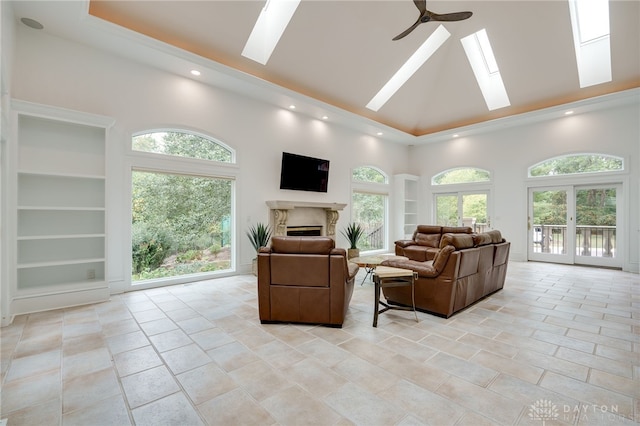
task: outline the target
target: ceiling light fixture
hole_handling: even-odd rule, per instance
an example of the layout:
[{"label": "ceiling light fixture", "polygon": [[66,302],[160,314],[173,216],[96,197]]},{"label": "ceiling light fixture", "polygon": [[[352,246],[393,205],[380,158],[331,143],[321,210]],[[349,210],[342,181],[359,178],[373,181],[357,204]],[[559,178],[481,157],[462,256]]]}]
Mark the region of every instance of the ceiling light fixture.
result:
[{"label": "ceiling light fixture", "polygon": [[324,120],[328,120],[329,117],[327,115],[323,115],[321,118]]},{"label": "ceiling light fixture", "polygon": [[365,107],[371,110],[378,111],[407,81],[435,52],[451,35],[441,24],[401,67],[372,99]]},{"label": "ceiling light fixture", "polygon": [[265,66],[269,59],[297,8],[301,0],[267,0],[242,51],[242,55]]},{"label": "ceiling light fixture", "polygon": [[574,113],[574,111],[570,110],[571,111],[567,111],[563,114],[566,115],[570,115]]},{"label": "ceiling light fixture", "polygon": [[489,110],[493,110],[509,106],[510,102],[498,68],[497,62],[493,53],[486,30],[484,29],[460,39],[470,64]]},{"label": "ceiling light fixture", "polygon": [[578,71],[580,88],[582,88],[612,81],[610,42],[609,15],[609,0],[568,0]]},{"label": "ceiling light fixture", "polygon": [[191,70],[190,73],[195,76],[200,76],[201,74],[201,72],[197,70],[193,69],[195,70]]},{"label": "ceiling light fixture", "polygon": [[383,132],[377,132],[376,135],[378,136],[382,136],[383,134]]},{"label": "ceiling light fixture", "polygon": [[289,109],[296,109],[296,106],[292,104],[293,105],[289,105]]},{"label": "ceiling light fixture", "polygon": [[459,137],[459,135],[457,134],[453,134],[452,137],[455,138]]}]

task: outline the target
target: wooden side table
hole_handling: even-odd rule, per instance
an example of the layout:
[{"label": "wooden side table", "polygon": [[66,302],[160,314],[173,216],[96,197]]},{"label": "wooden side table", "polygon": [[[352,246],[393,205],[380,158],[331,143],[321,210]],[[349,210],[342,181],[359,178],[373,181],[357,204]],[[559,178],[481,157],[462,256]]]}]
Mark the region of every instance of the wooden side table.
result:
[{"label": "wooden side table", "polygon": [[[419,322],[415,307],[415,279],[417,279],[417,273],[411,270],[384,266],[378,266],[373,273],[373,279],[375,287],[375,303],[374,310],[373,327],[377,327],[378,315],[390,309],[414,311],[416,322]],[[380,294],[381,288],[388,287],[397,287],[400,286],[411,286],[412,300],[412,306],[391,306],[384,302],[380,301]],[[383,308],[379,309],[380,304]]]}]

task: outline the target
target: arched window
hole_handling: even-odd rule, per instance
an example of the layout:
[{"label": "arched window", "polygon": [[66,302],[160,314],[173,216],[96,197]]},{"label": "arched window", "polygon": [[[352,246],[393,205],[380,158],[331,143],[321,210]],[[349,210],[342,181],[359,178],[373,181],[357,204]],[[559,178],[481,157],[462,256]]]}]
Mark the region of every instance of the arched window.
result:
[{"label": "arched window", "polygon": [[136,135],[132,139],[132,150],[138,151],[182,157],[230,163],[234,162],[234,154],[232,150],[220,142],[208,137],[196,133],[177,130],[171,130],[169,131],[158,131],[148,132]]},{"label": "arched window", "polygon": [[[131,280],[133,285],[149,287],[204,279],[213,275],[230,271],[234,268],[233,206],[236,171],[234,151],[219,141],[201,134],[180,130],[154,130],[138,133],[132,137],[132,150],[138,153],[131,158]],[[157,155],[171,156],[170,161]],[[203,165],[202,159],[212,163]]]},{"label": "arched window", "polygon": [[432,177],[431,182],[433,187],[435,224],[449,226],[471,226],[475,232],[483,232],[491,228],[489,199],[490,191],[491,173],[484,169],[468,167],[446,170]]},{"label": "arched window", "polygon": [[369,166],[363,166],[354,169],[352,175],[352,180],[360,182],[385,183],[388,183],[387,176],[383,172],[376,168]]},{"label": "arched window", "polygon": [[432,185],[459,184],[464,183],[485,182],[489,182],[491,179],[490,172],[486,170],[475,168],[457,168],[446,170],[432,177]]},{"label": "arched window", "polygon": [[549,159],[531,166],[528,170],[528,177],[542,177],[577,174],[588,173],[596,173],[618,171],[624,170],[624,164],[623,159],[619,157],[601,154],[573,154]]},{"label": "arched window", "polygon": [[388,176],[379,169],[371,166],[362,166],[352,170],[352,198],[351,221],[360,224],[364,230],[364,235],[358,247],[361,251],[381,250],[386,248],[387,242],[387,217],[388,183]]}]

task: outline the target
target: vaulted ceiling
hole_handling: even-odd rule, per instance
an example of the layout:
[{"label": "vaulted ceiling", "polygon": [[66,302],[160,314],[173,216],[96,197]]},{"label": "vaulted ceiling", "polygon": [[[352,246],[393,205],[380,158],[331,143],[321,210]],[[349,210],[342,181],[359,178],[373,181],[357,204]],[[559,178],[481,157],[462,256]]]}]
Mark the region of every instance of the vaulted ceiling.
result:
[{"label": "vaulted ceiling", "polygon": [[[268,62],[264,65],[241,56],[241,52],[266,1],[140,1],[92,0],[87,7],[89,16],[114,24],[114,28],[139,33],[245,75],[252,76],[331,107],[412,136],[421,136],[463,126],[623,90],[640,86],[640,1],[610,0],[610,33],[612,81],[580,89],[568,0],[427,1],[427,8],[437,13],[472,11],[474,16],[464,21],[442,23],[451,36],[376,113],[365,106],[397,70],[436,29],[440,23],[428,22],[420,25],[408,36],[395,42],[392,38],[414,23],[420,13],[411,0],[302,0]],[[511,105],[491,111],[487,107],[466,56],[460,39],[484,28],[487,31]],[[47,19],[56,20],[50,6],[48,16],[38,16],[34,5],[29,8],[16,2],[17,19],[28,13],[48,27]]]}]

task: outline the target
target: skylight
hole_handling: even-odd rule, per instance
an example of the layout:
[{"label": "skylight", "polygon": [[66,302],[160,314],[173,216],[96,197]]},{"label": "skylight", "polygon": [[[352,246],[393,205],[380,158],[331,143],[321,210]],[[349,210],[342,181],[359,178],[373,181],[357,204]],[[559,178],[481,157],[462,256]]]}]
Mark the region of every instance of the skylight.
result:
[{"label": "skylight", "polygon": [[407,81],[431,56],[451,35],[441,24],[431,35],[401,67],[382,88],[371,100],[365,107],[374,111],[378,111]]},{"label": "skylight", "polygon": [[260,14],[245,46],[242,52],[242,55],[259,63],[266,65],[270,57],[297,8],[301,0],[267,0]]},{"label": "skylight", "polygon": [[608,0],[568,0],[577,62],[580,86],[582,88],[611,81],[612,77],[611,67],[609,16],[609,7]]},{"label": "skylight", "polygon": [[493,110],[509,106],[510,102],[503,82],[499,70],[498,65],[492,50],[486,30],[483,29],[479,31],[461,39],[462,44],[486,103],[489,110]]}]

